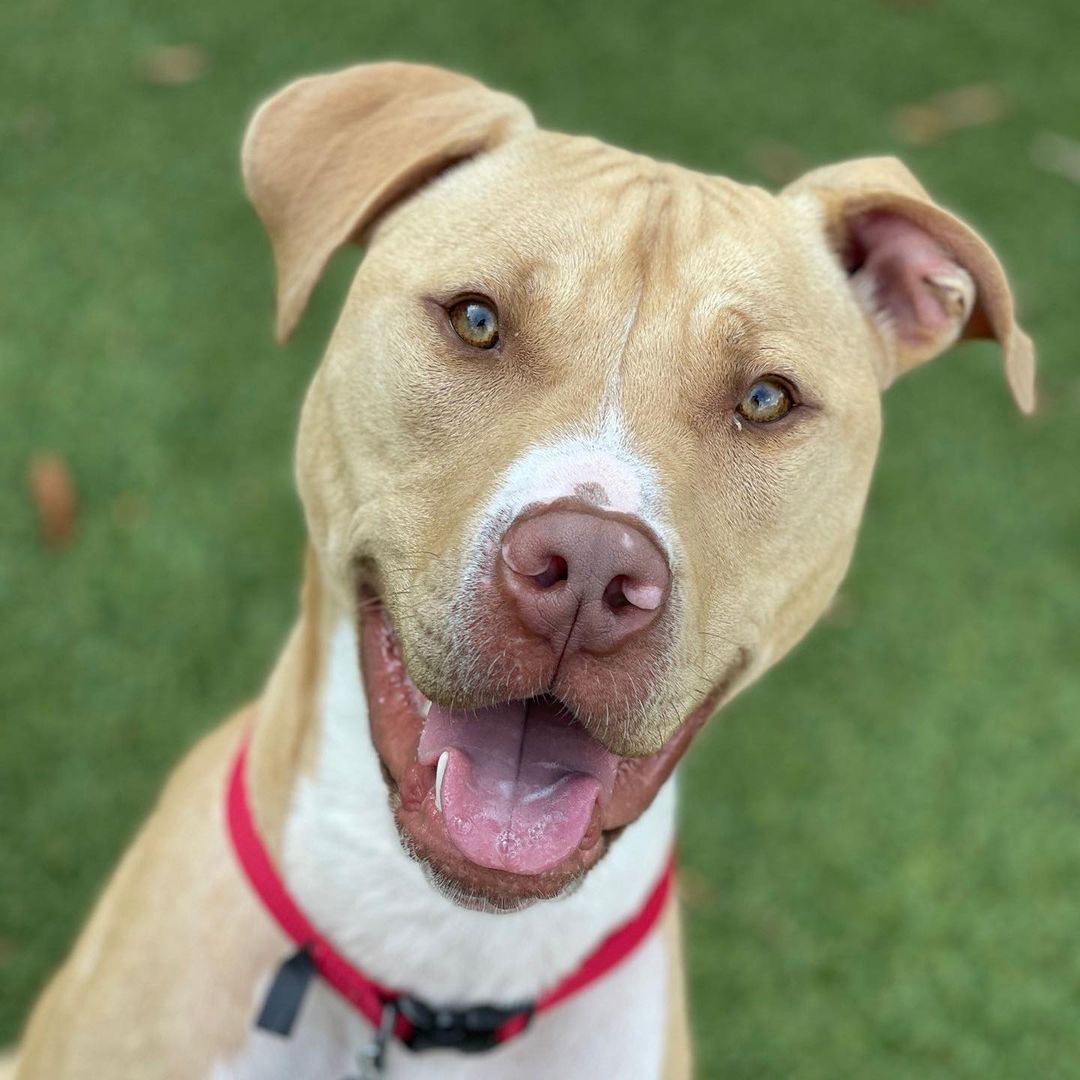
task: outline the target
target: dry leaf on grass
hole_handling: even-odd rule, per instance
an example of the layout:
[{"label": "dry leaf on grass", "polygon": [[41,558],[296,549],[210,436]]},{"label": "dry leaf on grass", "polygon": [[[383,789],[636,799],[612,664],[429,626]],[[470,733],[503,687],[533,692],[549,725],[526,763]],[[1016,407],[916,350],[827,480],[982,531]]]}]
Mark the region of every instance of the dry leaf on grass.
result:
[{"label": "dry leaf on grass", "polygon": [[69,543],[74,534],[77,515],[77,500],[74,483],[68,466],[60,455],[52,453],[44,453],[36,456],[31,460],[28,471],[28,488],[37,513],[43,542],[50,547],[60,547]]},{"label": "dry leaf on grass", "polygon": [[161,46],[146,51],[140,59],[139,70],[143,80],[154,85],[171,86],[185,85],[197,81],[205,75],[209,66],[208,57],[204,49],[199,46],[191,44],[169,46]]},{"label": "dry leaf on grass", "polygon": [[786,184],[807,170],[808,163],[802,152],[796,147],[782,141],[773,139],[761,139],[753,143],[749,151],[749,159],[751,164],[762,177],[770,183],[778,186]]},{"label": "dry leaf on grass", "polygon": [[1052,132],[1041,132],[1035,136],[1030,147],[1030,156],[1033,163],[1043,170],[1066,178],[1080,184],[1080,141]]},{"label": "dry leaf on grass", "polygon": [[679,866],[678,871],[678,885],[679,897],[689,908],[700,911],[704,911],[713,907],[717,899],[717,891],[707,877],[696,870],[686,866]]},{"label": "dry leaf on grass", "polygon": [[924,102],[907,104],[896,108],[893,118],[894,131],[901,141],[910,145],[931,145],[954,131],[969,127],[993,123],[1001,119],[1006,109],[1005,97],[1001,89],[994,84],[982,83],[961,87],[939,94]]},{"label": "dry leaf on grass", "polygon": [[932,105],[915,104],[901,106],[895,110],[893,118],[894,130],[900,141],[908,145],[924,146],[937,142],[948,132],[949,128],[943,113]]},{"label": "dry leaf on grass", "polygon": [[934,99],[937,105],[948,118],[952,126],[956,128],[993,123],[1000,119],[1005,114],[1005,98],[1001,89],[994,84],[984,83],[970,85],[940,94]]}]

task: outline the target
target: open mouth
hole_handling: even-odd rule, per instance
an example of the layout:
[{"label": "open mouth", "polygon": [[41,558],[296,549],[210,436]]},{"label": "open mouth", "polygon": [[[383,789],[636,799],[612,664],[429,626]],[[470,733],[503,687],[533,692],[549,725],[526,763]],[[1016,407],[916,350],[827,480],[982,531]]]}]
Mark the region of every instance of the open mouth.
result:
[{"label": "open mouth", "polygon": [[621,761],[570,718],[556,700],[537,698],[477,710],[459,711],[432,704],[418,744],[419,765],[435,766],[434,803],[457,850],[479,866],[521,874],[539,874],[552,869],[577,850],[589,850],[597,843],[604,809],[611,799]]},{"label": "open mouth", "polygon": [[409,677],[391,621],[382,607],[368,604],[362,609],[360,641],[372,736],[390,790],[391,804],[404,845],[422,862],[432,880],[461,902],[508,908],[563,893],[601,858],[618,832],[644,812],[713,708],[716,693],[695,709],[659,751],[646,757],[625,758],[604,747],[556,697],[540,696],[479,708],[456,708],[426,699]]}]

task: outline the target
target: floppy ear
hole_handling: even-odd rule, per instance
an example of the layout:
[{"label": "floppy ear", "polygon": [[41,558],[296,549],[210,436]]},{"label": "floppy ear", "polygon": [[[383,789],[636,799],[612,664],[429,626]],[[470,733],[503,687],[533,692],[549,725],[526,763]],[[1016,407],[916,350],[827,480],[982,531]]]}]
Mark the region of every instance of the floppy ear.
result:
[{"label": "floppy ear", "polygon": [[241,154],[246,190],[271,239],[277,275],[277,337],[283,343],[291,334],[321,273],[335,251],[351,239],[357,239],[378,214],[450,165],[493,147],[534,125],[527,107],[515,98],[489,90],[473,79],[433,67],[401,63],[377,63],[294,81],[261,105],[248,126]]},{"label": "floppy ear", "polygon": [[994,337],[1003,349],[1005,376],[1018,407],[1027,414],[1034,410],[1034,345],[1015,320],[1013,299],[1003,269],[988,245],[967,225],[935,204],[908,169],[897,159],[884,157],[858,160],[813,170],[784,189],[783,195],[815,199],[820,206],[828,240],[846,268],[860,302],[880,327],[888,357],[884,383],[940,354],[960,338]]}]

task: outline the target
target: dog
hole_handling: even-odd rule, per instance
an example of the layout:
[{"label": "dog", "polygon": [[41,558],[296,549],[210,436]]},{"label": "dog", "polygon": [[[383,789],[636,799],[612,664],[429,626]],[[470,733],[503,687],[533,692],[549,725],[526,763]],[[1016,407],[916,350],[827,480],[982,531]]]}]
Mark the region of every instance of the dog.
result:
[{"label": "dog", "polygon": [[849,564],[880,439],[882,389],[964,338],[995,337],[1016,404],[1034,409],[1034,356],[997,257],[974,231],[935,203],[897,159],[873,158],[817,168],[775,194],[576,137],[539,130],[522,102],[458,74],[422,65],[380,62],[295,81],[258,108],[242,144],[244,185],[271,241],[277,280],[276,336],[288,339],[329,259],[350,241],[367,248],[303,407],[295,466],[309,537],[298,620],[261,695],[189,752],[112,878],[71,954],[31,1015],[20,1052],[19,1079],[449,1077],[688,1077],[691,1064],[677,905],[671,896],[675,765],[705,721],[789,651],[828,607]]}]

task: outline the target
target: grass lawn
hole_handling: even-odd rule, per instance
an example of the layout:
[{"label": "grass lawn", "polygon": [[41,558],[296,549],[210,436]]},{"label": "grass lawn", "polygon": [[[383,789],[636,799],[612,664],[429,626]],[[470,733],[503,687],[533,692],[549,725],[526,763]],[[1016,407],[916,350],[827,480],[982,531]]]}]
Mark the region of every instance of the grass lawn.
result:
[{"label": "grass lawn", "polygon": [[[982,227],[1010,269],[1026,324],[1040,346],[1040,413],[1028,422],[1013,412],[991,344],[969,345],[894,387],[886,402],[886,438],[855,565],[834,612],[797,652],[709,727],[683,770],[683,827],[694,1009],[702,1077],[812,1079],[1075,1077],[1080,1059],[1080,373],[1075,342],[1080,296],[1080,186],[1064,138],[1080,139],[1079,20],[1074,0],[755,3],[397,3],[388,0],[310,0],[306,3],[20,0],[0,8],[0,520],[0,1044],[14,1038],[34,992],[65,951],[92,898],[175,759],[197,735],[260,686],[294,613],[303,532],[289,467],[298,404],[342,297],[348,266],[329,275],[298,338],[283,352],[271,344],[269,247],[239,189],[237,143],[253,103],[291,76],[367,58],[419,58],[466,69],[529,100],[541,122],[760,183],[805,164],[880,152],[901,153],[937,197]],[[24,477],[31,456],[56,450],[70,463],[82,502],[74,541],[61,551],[40,544]],[[983,121],[928,139],[940,110],[896,110],[975,83]],[[178,59],[154,50],[180,43],[198,47]]]}]

